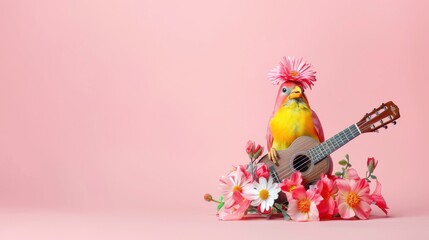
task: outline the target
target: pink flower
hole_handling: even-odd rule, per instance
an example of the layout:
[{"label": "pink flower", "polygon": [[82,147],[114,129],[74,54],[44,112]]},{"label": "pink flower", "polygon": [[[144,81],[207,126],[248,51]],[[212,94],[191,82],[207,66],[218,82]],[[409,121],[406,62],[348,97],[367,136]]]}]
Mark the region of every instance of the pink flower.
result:
[{"label": "pink flower", "polygon": [[225,208],[229,208],[237,203],[243,201],[241,200],[247,196],[244,192],[247,188],[252,188],[253,186],[250,178],[246,178],[241,168],[235,171],[231,172],[228,176],[222,176],[220,180],[220,188],[223,195],[225,199]]},{"label": "pink flower", "polygon": [[245,215],[250,204],[250,201],[244,198],[243,198],[241,202],[238,202],[228,208],[224,207],[218,212],[218,218],[221,220],[238,220],[242,219]]},{"label": "pink flower", "polygon": [[321,179],[317,182],[316,186],[317,192],[321,195],[323,199],[318,206],[319,216],[322,219],[328,219],[332,218],[332,217],[335,212],[336,207],[336,203],[334,199],[334,193],[335,195],[338,191],[335,181],[331,180],[327,175],[322,174]]},{"label": "pink flower", "polygon": [[300,186],[294,190],[291,195],[291,199],[289,200],[289,204],[288,208],[287,213],[291,218],[292,220],[297,221],[319,221],[319,212],[316,206],[324,199],[314,190],[308,189],[306,192],[304,186]]},{"label": "pink flower", "polygon": [[288,199],[292,196],[289,194],[293,193],[291,192],[297,188],[297,187],[302,186],[302,177],[301,172],[297,171],[292,174],[289,179],[283,179],[283,180],[279,185],[282,191],[285,192],[286,195]]},{"label": "pink flower", "polygon": [[361,219],[367,219],[371,211],[370,205],[372,200],[369,194],[369,187],[368,182],[364,179],[357,180],[349,179],[339,179],[335,182],[337,182],[338,190],[338,195],[337,200],[338,210],[341,217],[345,219],[349,219],[355,216]]},{"label": "pink flower", "polygon": [[[378,164],[378,160],[374,160],[376,159],[372,157],[373,158],[368,158],[367,161],[367,166],[369,170],[371,173],[373,172]],[[369,169],[370,167],[371,161],[372,163],[372,169]]]},{"label": "pink flower", "polygon": [[376,188],[370,197],[372,197],[371,198],[377,207],[378,206],[387,216],[387,210],[385,209],[389,209],[382,195],[381,194],[381,189],[382,187],[378,180],[376,182]]},{"label": "pink flower", "polygon": [[250,182],[253,182],[253,178],[251,173],[248,170],[247,172],[247,168],[243,165],[239,165],[239,167],[238,167],[242,174],[243,178],[244,178]]},{"label": "pink flower", "polygon": [[264,177],[262,178],[268,179],[269,177],[269,172],[268,168],[266,164],[262,163],[263,164],[258,164],[258,165],[255,172],[256,177],[259,178]]},{"label": "pink flower", "polygon": [[349,168],[346,170],[345,179],[361,180],[360,179],[360,178],[357,172],[354,168]]},{"label": "pink flower", "polygon": [[311,69],[311,65],[303,60],[303,58],[287,57],[283,57],[283,61],[281,61],[279,65],[272,69],[268,75],[269,80],[274,84],[278,84],[281,82],[294,82],[301,86],[305,89],[307,87],[311,87],[316,80],[315,71]]},{"label": "pink flower", "polygon": [[255,146],[255,142],[254,142],[250,140],[249,140],[246,145],[246,153],[249,155],[253,154],[253,153]]}]

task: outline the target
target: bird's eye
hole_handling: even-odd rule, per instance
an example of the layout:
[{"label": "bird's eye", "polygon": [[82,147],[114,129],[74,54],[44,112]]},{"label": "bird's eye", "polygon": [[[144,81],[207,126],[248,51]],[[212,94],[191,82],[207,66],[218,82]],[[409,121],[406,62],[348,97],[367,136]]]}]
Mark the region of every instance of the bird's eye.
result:
[{"label": "bird's eye", "polygon": [[287,88],[283,87],[282,90],[283,93],[286,93],[287,92]]}]

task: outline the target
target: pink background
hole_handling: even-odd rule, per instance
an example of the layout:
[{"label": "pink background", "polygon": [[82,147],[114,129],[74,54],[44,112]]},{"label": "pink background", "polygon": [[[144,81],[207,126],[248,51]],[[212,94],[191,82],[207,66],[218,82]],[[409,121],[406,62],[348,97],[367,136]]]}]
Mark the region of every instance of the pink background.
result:
[{"label": "pink background", "polygon": [[[427,1],[201,1],[193,0],[171,1],[0,1],[0,238],[17,239],[39,236],[47,239],[65,235],[72,239],[99,236],[105,238],[125,235],[129,238],[181,238],[193,233],[196,239],[229,236],[256,236],[263,228],[269,236],[277,236],[285,228],[290,233],[299,232],[316,236],[319,230],[326,234],[367,231],[377,236],[402,236],[404,228],[411,230],[406,236],[419,236],[425,223],[429,222],[427,171],[429,162],[426,155],[428,103],[429,22]],[[366,113],[383,102],[393,100],[400,108],[402,116],[397,125],[379,133],[363,135],[332,155],[336,161],[349,152],[353,165],[364,175],[366,157],[373,156],[380,161],[376,174],[383,184],[383,193],[391,209],[388,219],[375,209],[373,219],[368,221],[337,221],[305,224],[268,221],[218,222],[215,218],[215,205],[204,202],[202,197],[207,191],[218,197],[217,181],[232,165],[247,163],[243,145],[249,138],[265,145],[265,130],[277,90],[266,78],[268,71],[277,64],[283,55],[302,56],[315,66],[318,81],[307,95],[313,109],[318,113],[328,137],[357,121]],[[309,226],[316,231],[305,231]]]}]

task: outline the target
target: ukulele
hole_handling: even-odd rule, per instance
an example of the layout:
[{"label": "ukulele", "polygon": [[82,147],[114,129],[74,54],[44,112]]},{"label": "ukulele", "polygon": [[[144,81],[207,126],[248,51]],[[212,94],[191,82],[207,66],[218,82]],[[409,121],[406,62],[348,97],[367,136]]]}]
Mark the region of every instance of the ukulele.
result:
[{"label": "ukulele", "polygon": [[261,163],[265,163],[270,170],[271,175],[276,182],[280,182],[284,179],[290,177],[294,172],[299,171],[302,173],[302,178],[305,183],[312,183],[318,180],[321,174],[329,171],[331,160],[330,154],[361,134],[369,132],[378,132],[379,128],[383,127],[387,129],[390,123],[396,124],[396,120],[400,117],[399,109],[391,100],[365,115],[361,120],[345,129],[324,142],[320,143],[313,138],[306,136],[302,136],[298,138],[285,150],[277,151],[278,155],[278,159],[276,164],[269,160],[267,154],[258,161]]}]

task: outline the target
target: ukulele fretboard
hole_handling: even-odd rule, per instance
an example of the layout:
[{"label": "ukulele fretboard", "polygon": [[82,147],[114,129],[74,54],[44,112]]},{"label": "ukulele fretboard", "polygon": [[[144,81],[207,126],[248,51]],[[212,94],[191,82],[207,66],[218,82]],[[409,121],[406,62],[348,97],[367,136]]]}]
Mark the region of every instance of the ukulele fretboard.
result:
[{"label": "ukulele fretboard", "polygon": [[355,123],[347,128],[335,135],[319,145],[309,150],[308,149],[308,153],[311,158],[311,159],[315,164],[324,159],[330,154],[338,149],[356,137],[361,133],[359,129],[356,125]]}]

